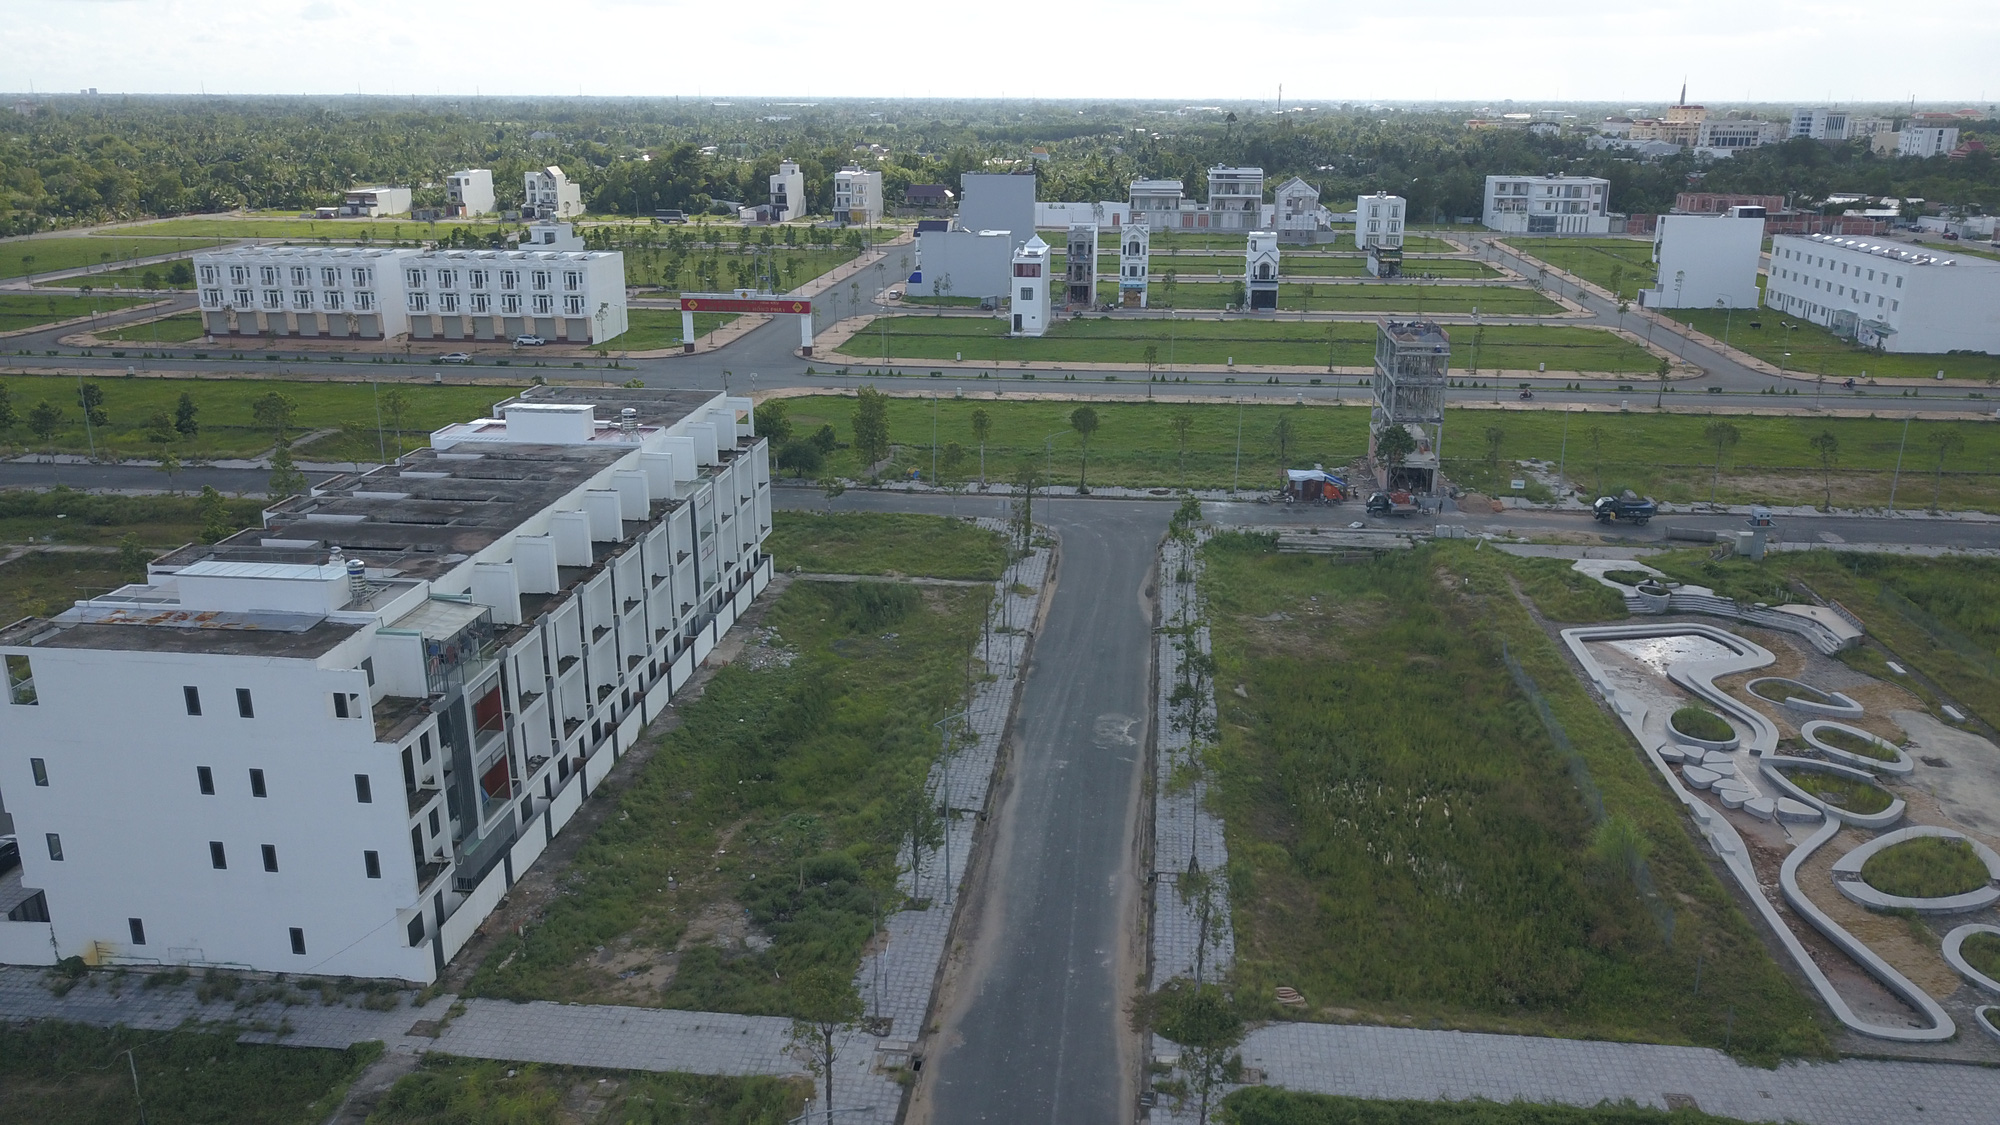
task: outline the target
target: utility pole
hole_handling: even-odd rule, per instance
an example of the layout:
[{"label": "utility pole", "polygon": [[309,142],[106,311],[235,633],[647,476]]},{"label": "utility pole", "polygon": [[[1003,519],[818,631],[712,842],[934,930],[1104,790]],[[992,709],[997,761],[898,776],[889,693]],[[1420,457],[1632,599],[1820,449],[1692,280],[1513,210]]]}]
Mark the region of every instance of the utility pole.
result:
[{"label": "utility pole", "polygon": [[1567,432],[1569,417],[1572,411],[1572,407],[1566,406],[1564,412],[1562,435],[1559,457],[1559,490],[1561,494],[1560,499],[1566,498],[1568,490],[1566,484],[1566,454]]},{"label": "utility pole", "polygon": [[950,769],[952,754],[951,734],[953,728],[947,725],[965,720],[969,714],[966,710],[946,716],[933,724],[940,734],[940,759],[943,769],[941,796],[945,822],[944,828],[945,904],[952,905],[954,881],[952,877],[951,846],[952,817],[950,779]]},{"label": "utility pole", "polygon": [[1896,494],[1900,476],[1900,470],[1907,441],[1907,436],[1914,414],[1909,414],[1906,418],[1899,447],[1895,471],[1892,477],[1892,486],[1888,502],[1888,511],[1893,514]]},{"label": "utility pole", "polygon": [[1232,480],[1232,499],[1237,492],[1240,484],[1241,443],[1243,416],[1243,404],[1239,397],[1239,415],[1236,439],[1235,462]]}]

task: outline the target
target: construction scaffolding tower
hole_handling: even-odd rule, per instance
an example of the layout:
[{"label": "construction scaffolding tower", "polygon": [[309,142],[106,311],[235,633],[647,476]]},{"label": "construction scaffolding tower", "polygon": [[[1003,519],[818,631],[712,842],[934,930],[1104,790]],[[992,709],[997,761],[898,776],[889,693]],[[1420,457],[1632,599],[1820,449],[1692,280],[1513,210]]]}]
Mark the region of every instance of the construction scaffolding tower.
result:
[{"label": "construction scaffolding tower", "polygon": [[[1378,321],[1369,444],[1369,461],[1381,489],[1425,495],[1435,494],[1441,483],[1440,454],[1449,365],[1449,339],[1442,327],[1429,320],[1395,321]],[[1377,454],[1383,433],[1399,428],[1408,433],[1413,449],[1399,456]]]}]

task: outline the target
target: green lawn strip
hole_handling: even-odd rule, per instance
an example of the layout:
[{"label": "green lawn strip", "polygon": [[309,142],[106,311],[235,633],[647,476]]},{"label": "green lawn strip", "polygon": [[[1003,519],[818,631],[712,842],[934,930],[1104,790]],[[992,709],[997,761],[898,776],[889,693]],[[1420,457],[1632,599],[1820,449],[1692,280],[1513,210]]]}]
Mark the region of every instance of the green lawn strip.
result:
[{"label": "green lawn strip", "polygon": [[[770,249],[747,247],[739,254],[734,246],[719,248],[711,255],[709,247],[690,247],[684,256],[677,257],[663,246],[624,250],[627,285],[704,292],[727,291],[738,287],[769,288],[758,280],[774,260],[779,270],[779,292],[795,288],[858,256],[846,247],[787,247],[780,245]],[[914,246],[906,250],[914,263]],[[872,291],[861,295],[864,300],[873,296]],[[850,296],[842,287],[843,300]],[[831,292],[819,299],[830,300]]]},{"label": "green lawn strip", "polygon": [[[877,915],[896,911],[896,831],[887,827],[890,796],[920,783],[939,745],[932,725],[961,699],[989,592],[978,588],[798,582],[773,604],[764,622],[797,657],[788,667],[725,666],[698,699],[679,707],[680,725],[663,737],[630,784],[607,798],[619,806],[582,848],[566,878],[566,890],[523,935],[502,937],[468,984],[468,994],[509,998],[624,1003],[749,1014],[789,1015],[785,980],[815,964],[852,974]],[[660,987],[630,985],[615,974],[626,964],[672,966],[673,977]],[[746,920],[772,941],[761,951],[711,935]],[[825,836],[791,851],[796,816],[815,817]]]},{"label": "green lawn strip", "polygon": [[972,297],[914,295],[906,293],[901,302],[907,304],[934,307],[970,308],[979,306],[983,298]]},{"label": "green lawn strip", "polygon": [[1689,704],[1676,709],[1670,718],[1673,728],[1683,734],[1708,741],[1723,742],[1735,737],[1733,729],[1722,717],[1699,705]]},{"label": "green lawn strip", "polygon": [[[1553,300],[1528,288],[1503,284],[1481,285],[1427,285],[1403,282],[1319,285],[1289,282],[1279,285],[1279,310],[1444,313],[1478,312],[1498,316],[1542,316],[1563,311]],[[1151,306],[1185,309],[1220,309],[1236,301],[1235,287],[1240,278],[1224,275],[1223,280],[1183,279],[1171,286],[1156,277],[1148,293]],[[1116,279],[1099,282],[1100,301],[1116,300]]]},{"label": "green lawn strip", "polygon": [[203,339],[205,335],[205,327],[198,313],[186,312],[96,333],[98,339],[144,344],[184,344]]},{"label": "green lawn strip", "polygon": [[1250,1086],[1236,1091],[1223,1101],[1232,1125],[1737,1125],[1739,1120],[1691,1110],[1666,1111],[1629,1103],[1584,1107],[1528,1102],[1378,1100],[1297,1092],[1272,1087]]},{"label": "green lawn strip", "polygon": [[667,1125],[780,1125],[796,1119],[808,1100],[810,1082],[802,1078],[708,1076],[669,1072],[636,1072],[462,1058],[434,1052],[425,1055],[417,1070],[399,1079],[382,1097],[368,1119],[369,1125],[557,1125],[574,1120],[582,1097],[603,1105],[589,1120]]},{"label": "green lawn strip", "polygon": [[[0,490],[0,544],[24,544],[28,542],[107,546],[117,545],[127,534],[135,536],[143,546],[159,552],[197,539],[204,521],[197,495],[154,495],[132,496],[78,491],[60,485],[46,490]],[[264,503],[261,499],[225,499],[222,521],[232,531],[258,523]],[[94,555],[72,556],[78,566],[87,566]],[[160,479],[162,488],[173,486],[164,473]]]},{"label": "green lawn strip", "polygon": [[2000,980],[2000,935],[1980,930],[1967,937],[1961,945],[1961,953],[1972,967],[1991,979]]},{"label": "green lawn strip", "polygon": [[[301,459],[350,459],[356,452],[371,459],[377,454],[377,386],[369,382],[239,379],[105,378],[92,381],[102,390],[108,422],[87,435],[75,377],[0,375],[20,421],[3,435],[6,444],[25,451],[46,452],[51,444],[30,432],[28,416],[44,400],[63,410],[63,419],[52,441],[56,452],[86,452],[93,437],[97,452],[154,459],[169,451],[184,459],[252,456],[273,446],[273,433],[256,424],[250,404],[275,390],[297,403],[292,437],[315,429],[338,428],[343,433],[296,448]],[[449,423],[488,414],[492,404],[516,392],[517,387],[383,383],[378,390],[382,397],[399,388],[406,404],[400,425],[404,448],[423,447],[431,431]],[[150,441],[150,418],[156,411],[174,417],[181,394],[188,394],[197,406],[198,434],[164,443]],[[382,402],[380,418],[392,456],[398,445],[397,424],[389,402]]]},{"label": "green lawn strip", "polygon": [[[2000,678],[1994,674],[1994,652],[2000,649],[2000,607],[1990,593],[2000,586],[2000,560],[1977,558],[1912,558],[1871,554],[1820,552],[1776,552],[1757,563],[1742,559],[1710,560],[1704,552],[1690,549],[1649,557],[1647,562],[1676,579],[1711,587],[1720,594],[1746,602],[1789,603],[1803,598],[1789,583],[1801,579],[1823,596],[1840,602],[1864,622],[1870,639],[1882,645],[1891,658],[1924,674],[1950,693],[1956,703],[1990,721],[2000,720]],[[1867,660],[1864,670],[1891,682],[1899,682],[1932,703],[1923,685],[1879,667],[1873,646],[1843,654],[1851,661]]]},{"label": "green lawn strip", "polygon": [[[1204,278],[1241,279],[1245,263],[1242,254],[1150,254],[1149,259],[1151,282],[1156,291],[1163,284],[1166,273],[1172,270],[1180,282]],[[1280,271],[1284,277],[1315,276],[1346,278],[1368,278],[1365,256],[1351,253],[1342,255],[1293,253],[1287,250],[1281,254]],[[1412,277],[1427,274],[1434,277],[1491,279],[1501,276],[1499,271],[1476,259],[1460,257],[1412,257],[1404,259],[1404,273]],[[1114,254],[1098,256],[1100,274],[1116,276],[1120,258]],[[1052,255],[1056,271],[1063,270],[1065,255]]]},{"label": "green lawn strip", "polygon": [[1648,241],[1625,239],[1529,238],[1511,237],[1506,242],[1521,253],[1594,283],[1609,291],[1613,289],[1614,271],[1619,273],[1617,293],[1626,299],[1636,302],[1638,290],[1652,284],[1657,269],[1651,259],[1653,245]]},{"label": "green lawn strip", "polygon": [[[611,340],[610,349],[636,351],[669,348],[681,344],[682,313],[675,310],[633,308],[628,310],[628,327],[626,333]],[[736,319],[736,314],[696,313],[694,328],[698,338]]]},{"label": "green lawn strip", "polygon": [[79,296],[0,294],[0,331],[14,331],[126,308],[147,302],[145,297]]},{"label": "green lawn strip", "polygon": [[252,218],[176,218],[94,233],[96,239],[136,236],[152,239],[170,236],[185,239],[205,240],[211,247],[217,239],[254,238],[288,240],[302,243],[326,240],[338,243],[369,241],[382,243],[426,241],[449,238],[455,230],[463,229],[481,235],[516,228],[516,224],[503,224],[496,220],[478,222],[459,219],[435,223],[417,222],[407,218],[353,219],[305,219],[272,217]]},{"label": "green lawn strip", "polygon": [[1594,579],[1575,570],[1566,559],[1523,558],[1510,556],[1505,564],[1515,583],[1535,604],[1539,612],[1550,620],[1566,624],[1603,622],[1629,616],[1622,596]]},{"label": "green lawn strip", "polygon": [[810,573],[885,575],[918,575],[938,578],[998,581],[1008,561],[1005,543],[998,535],[965,521],[927,515],[864,512],[818,513],[781,510],[773,514],[773,529],[765,545],[778,571],[800,569]]},{"label": "green lawn strip", "polygon": [[[213,241],[185,238],[134,238],[121,234],[113,236],[89,236],[29,239],[0,243],[0,278],[42,275],[53,271],[90,267],[103,270],[122,269],[128,259],[169,254],[180,254],[214,246]],[[100,285],[99,274],[93,273],[68,280],[69,285]],[[168,266],[162,264],[154,267],[164,274]]]},{"label": "green lawn strip", "polygon": [[1862,878],[1870,886],[1889,895],[1917,898],[1945,897],[1971,892],[1985,886],[1991,879],[1984,863],[1965,840],[1934,837],[1917,837],[1878,851],[1863,864]]},{"label": "green lawn strip", "polygon": [[[1236,937],[1235,992],[1251,1017],[1437,1021],[1457,1027],[1721,1046],[1760,1061],[1828,1050],[1810,1006],[1774,962],[1695,847],[1680,810],[1624,732],[1598,707],[1511,590],[1508,564],[1452,543],[1363,564],[1270,553],[1256,538],[1212,540],[1203,586],[1212,608],[1222,741],[1211,755],[1231,859],[1229,877]],[[1609,821],[1595,826],[1568,765],[1500,662],[1505,640],[1571,739]],[[1313,1007],[1296,1015],[1269,999],[1278,985],[1297,987]],[[1659,895],[1648,908],[1629,873],[1640,856]],[[1707,965],[1700,995],[1690,985],[1698,957]]]},{"label": "green lawn strip", "polygon": [[1814,734],[1818,740],[1836,748],[1882,761],[1897,761],[1896,753],[1873,739],[1861,737],[1835,727],[1822,727]]},{"label": "green lawn strip", "polygon": [[[153,264],[94,272],[87,276],[75,278],[60,278],[33,282],[36,288],[78,288],[86,285],[98,290],[109,291],[114,285],[126,290],[156,289],[161,290],[191,290],[195,285],[191,275],[188,281],[176,283],[168,280],[167,274],[173,263],[162,262]],[[147,274],[153,275],[149,284]]]},{"label": "green lawn strip", "polygon": [[[1194,250],[1233,250],[1241,253],[1247,245],[1247,232],[1191,231],[1166,230],[1151,232],[1148,245],[1156,251],[1167,248]],[[1459,248],[1437,236],[1422,234],[1406,234],[1402,249],[1408,254],[1442,254],[1463,252]],[[1358,252],[1351,230],[1342,230],[1334,241],[1299,248],[1325,251]],[[1043,238],[1053,246],[1064,237],[1060,232],[1041,232]],[[1100,241],[1105,236],[1101,230]]]},{"label": "green lawn strip", "polygon": [[[1747,310],[1660,310],[1662,314],[1723,341],[1795,376],[1815,377],[1823,372],[1829,380],[1866,377],[1931,379],[1941,370],[1949,378],[2000,381],[2000,356],[1976,354],[1888,353],[1855,345],[1812,323],[1766,308]],[[1855,395],[1833,386],[1824,393],[1836,396],[1834,402],[1852,407]],[[1896,391],[1876,388],[1868,398],[1897,397]],[[1896,409],[1894,404],[1882,403],[1882,409]]]},{"label": "green lawn strip", "polygon": [[1850,812],[1866,815],[1882,812],[1890,806],[1894,799],[1887,791],[1871,783],[1809,770],[1793,769],[1785,775],[1798,787],[1828,803]]},{"label": "green lawn strip", "polygon": [[[136,1068],[146,1119],[156,1125],[317,1125],[331,1113],[362,1069],[382,1052],[382,1043],[371,1042],[340,1050],[238,1044],[236,1029],[145,1031],[45,1021],[22,1024],[0,1024],[0,1120],[48,1125],[122,1125],[140,1119],[132,1072]],[[123,1053],[132,1049],[130,1065]]]},{"label": "green lawn strip", "polygon": [[[879,361],[886,341],[891,360],[956,360],[975,363],[989,362],[1108,363],[1143,368],[1147,346],[1155,348],[1155,370],[1163,374],[1173,366],[1227,364],[1311,367],[1366,367],[1372,365],[1377,329],[1373,323],[1353,321],[1314,322],[1256,319],[1165,319],[1089,316],[1059,322],[1042,338],[1008,337],[1007,322],[998,317],[948,317],[913,314],[881,318],[840,347],[843,354]],[[1453,326],[1454,366],[1463,375],[1471,363],[1475,335],[1480,370],[1531,370],[1544,363],[1550,371],[1650,374],[1658,360],[1641,347],[1608,331],[1567,325]]]}]

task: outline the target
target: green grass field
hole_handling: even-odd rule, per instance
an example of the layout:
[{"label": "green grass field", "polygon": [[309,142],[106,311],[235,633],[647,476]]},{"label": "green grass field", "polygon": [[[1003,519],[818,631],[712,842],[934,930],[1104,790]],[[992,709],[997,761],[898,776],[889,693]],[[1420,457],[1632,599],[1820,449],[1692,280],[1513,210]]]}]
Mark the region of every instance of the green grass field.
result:
[{"label": "green grass field", "polygon": [[[417,1071],[400,1078],[384,1095],[368,1119],[369,1125],[563,1125],[583,1121],[662,1125],[784,1125],[804,1110],[811,1082],[802,1078],[700,1076],[673,1072],[633,1072],[469,1059],[433,1052],[425,1055]],[[586,1117],[576,1116],[579,1089],[600,1109]]]},{"label": "green grass field", "polygon": [[1636,302],[1638,290],[1651,284],[1657,270],[1651,260],[1651,241],[1609,238],[1526,238],[1515,236],[1505,240],[1516,250],[1610,290],[1614,289],[1614,270],[1618,273],[1616,290],[1620,296]]},{"label": "green grass field", "polygon": [[[1942,370],[1948,378],[2000,382],[2000,356],[1973,354],[1886,353],[1855,345],[1814,324],[1767,308],[1718,312],[1714,310],[1661,310],[1663,314],[1706,334],[1753,355],[1795,376],[1815,376],[1823,372],[1829,380],[1868,377],[1929,379]],[[1856,396],[1836,387],[1830,391],[1850,400]],[[1884,392],[1877,389],[1868,397],[1880,397]],[[1885,392],[1895,398],[1896,390]]]},{"label": "green grass field", "polygon": [[125,570],[115,554],[33,551],[0,566],[0,622],[10,622],[25,616],[47,617],[65,610],[76,600],[106,593],[126,584],[144,579],[144,569]]},{"label": "green grass field", "polygon": [[433,224],[395,218],[322,220],[272,217],[254,218],[175,218],[94,234],[93,238],[128,236],[194,238],[213,246],[215,239],[254,238],[314,242],[324,239],[339,243],[364,241],[385,242],[443,239],[459,228],[483,233],[517,225],[488,221],[449,220]]},{"label": "green grass field", "polygon": [[1868,885],[1887,894],[1905,897],[1930,898],[1963,894],[1983,888],[1991,880],[1984,863],[1964,840],[1929,837],[1919,837],[1887,848],[1870,857],[1863,866],[1862,877]]},{"label": "green grass field", "polygon": [[183,312],[149,321],[144,321],[96,334],[100,339],[141,344],[184,344],[203,339],[205,332],[199,313]]},{"label": "green grass field", "polygon": [[[1279,285],[1279,309],[1283,311],[1321,311],[1422,313],[1480,313],[1498,316],[1543,316],[1563,311],[1553,300],[1528,288],[1508,285],[1429,285],[1394,281],[1319,285],[1289,282]],[[1221,310],[1235,300],[1235,279],[1226,275],[1222,281],[1182,280],[1172,286],[1157,277],[1149,292],[1153,308]],[[1099,285],[1099,300],[1109,302],[1117,300],[1116,279]]]},{"label": "green grass field", "polygon": [[[1220,366],[1233,359],[1237,364],[1312,367],[1365,367],[1372,366],[1377,328],[1366,322],[1317,323],[1258,319],[1227,320],[1084,317],[1059,322],[1042,338],[1009,338],[1002,319],[910,315],[881,318],[840,347],[842,353],[870,362],[883,360],[885,341],[892,361],[961,359],[965,362],[1109,363],[1144,368],[1146,347],[1156,349],[1156,369],[1162,373],[1177,365]],[[1483,333],[1453,325],[1454,367],[1470,371],[1476,337],[1481,371],[1532,369],[1543,363],[1552,371],[1650,373],[1657,361],[1641,347],[1603,330],[1564,325],[1485,326]]]},{"label": "green grass field", "polygon": [[32,295],[0,294],[0,331],[14,331],[89,315],[93,312],[107,312],[145,303],[146,298],[137,297]]},{"label": "green grass field", "polygon": [[[1156,292],[1168,270],[1175,271],[1182,280],[1219,275],[1227,280],[1242,276],[1244,265],[1242,255],[1155,255],[1148,258],[1151,276]],[[1285,277],[1320,276],[1346,278],[1368,277],[1365,257],[1355,254],[1337,256],[1283,253],[1280,262],[1280,272]],[[1411,276],[1428,274],[1434,277],[1492,279],[1500,276],[1499,272],[1480,260],[1464,257],[1414,257],[1404,260],[1405,273]],[[1105,272],[1116,275],[1117,263],[1114,257]]]},{"label": "green grass field", "polygon": [[[256,425],[250,403],[275,390],[297,402],[292,437],[317,429],[337,428],[340,432],[295,449],[305,459],[374,459],[378,450],[376,386],[368,382],[237,379],[106,378],[93,381],[103,390],[108,423],[87,436],[75,378],[5,375],[0,377],[21,420],[1,437],[11,447],[25,451],[87,452],[93,438],[98,452],[149,458],[171,451],[183,459],[254,456],[272,447],[273,433]],[[429,364],[418,369],[388,367],[360,372],[382,374],[381,394],[399,386],[408,404],[400,424],[405,448],[421,447],[438,426],[487,414],[492,404],[516,392],[519,388],[431,384]],[[198,407],[199,432],[194,438],[158,443],[148,440],[149,418],[157,411],[173,416],[181,393],[189,393]],[[63,418],[51,443],[31,434],[26,417],[44,399],[63,411]],[[397,448],[396,424],[389,404],[381,406],[391,456]],[[411,381],[391,382],[395,375]]]},{"label": "green grass field", "polygon": [[159,290],[191,290],[195,284],[192,280],[179,283],[168,282],[166,274],[172,263],[163,262],[153,264],[94,272],[85,277],[56,279],[34,282],[35,288],[77,288],[86,284],[97,290],[108,290],[115,285],[126,290],[146,289],[145,280],[148,273],[153,274],[155,283],[151,288]]},{"label": "green grass field", "polygon": [[[1357,564],[1275,553],[1265,538],[1225,537],[1209,543],[1203,589],[1212,613],[1221,741],[1208,755],[1230,849],[1229,884],[1237,946],[1232,986],[1248,1017],[1440,1023],[1461,1028],[1717,1046],[1763,1062],[1829,1050],[1811,1005],[1786,977],[1710,870],[1673,802],[1622,730],[1602,712],[1512,590],[1503,557],[1452,544]],[[1502,663],[1503,644],[1537,686],[1576,750],[1565,755]],[[1295,1013],[1269,1000],[1278,984],[1298,989],[1310,1007]],[[1706,963],[1701,993],[1690,987],[1698,957]]]},{"label": "green grass field", "polygon": [[[131,258],[192,251],[214,246],[214,241],[195,238],[133,238],[121,231],[114,235],[24,239],[0,242],[0,278],[40,275],[51,271],[86,267],[120,269]],[[70,285],[97,284],[95,274],[71,279]],[[157,266],[163,273],[166,266]]]},{"label": "green grass field", "polygon": [[920,515],[889,513],[822,513],[779,511],[773,515],[773,529],[764,546],[778,571],[801,570],[824,574],[913,575],[953,579],[998,581],[1008,561],[1005,544],[994,535],[967,522]]},{"label": "green grass field", "polygon": [[[48,543],[110,547],[130,533],[149,549],[160,552],[197,539],[203,521],[194,495],[156,495],[134,496],[76,491],[60,485],[46,490],[0,490],[0,544]],[[61,579],[61,558],[67,558],[80,575],[70,587],[47,587],[43,591],[66,603],[72,597],[64,591],[102,584],[118,571],[106,571],[103,581],[81,573],[113,560],[110,554],[62,554],[13,573],[29,596],[38,595],[31,582]],[[233,529],[257,524],[264,503],[253,499],[225,499],[226,522]],[[38,556],[31,554],[6,566],[7,571]],[[161,487],[174,487],[174,482],[162,473]]]},{"label": "green grass field", "polygon": [[[779,291],[789,290],[857,257],[853,251],[841,247],[827,248],[785,247],[781,245],[763,255],[722,251],[711,259],[705,249],[692,250],[677,263],[670,253],[658,248],[624,250],[627,285],[696,291],[726,291],[740,286],[755,287],[767,260],[774,259],[779,269]],[[713,275],[703,273],[704,263],[713,260]],[[907,251],[914,264],[915,252],[913,247]]]},{"label": "green grass field", "polygon": [[[681,343],[682,313],[671,310],[636,308],[628,310],[628,327],[625,333],[610,342],[612,351],[622,350],[641,351],[671,348]],[[697,313],[693,319],[697,338],[736,319],[736,314]]]},{"label": "green grass field", "polygon": [[[1148,245],[1156,251],[1163,249],[1205,250],[1244,250],[1247,232],[1190,231],[1169,230],[1152,232]],[[1409,254],[1422,253],[1457,253],[1459,249],[1441,237],[1429,234],[1407,233],[1403,249]],[[1318,244],[1312,249],[1356,251],[1352,229],[1342,230],[1335,242]],[[1063,236],[1061,232],[1042,232],[1042,237],[1052,245]]]},{"label": "green grass field", "polygon": [[[360,1071],[382,1051],[378,1042],[341,1050],[238,1044],[236,1029],[155,1031],[92,1028],[81,1025],[48,1021],[24,1024],[0,1024],[0,1120],[51,1125],[123,1125],[141,1119],[132,1070],[144,1097],[145,1119],[161,1125],[315,1125],[331,1115]],[[138,989],[137,979],[126,979],[122,987]],[[132,1049],[129,1067],[124,1051]]]},{"label": "green grass field", "polygon": [[[776,633],[770,644],[796,653],[789,665],[734,663],[720,670],[699,699],[679,706],[680,724],[662,737],[631,783],[606,798],[619,806],[579,851],[561,895],[523,935],[501,937],[467,986],[468,995],[620,1003],[750,1014],[790,1015],[786,980],[815,965],[852,975],[879,914],[896,911],[897,834],[890,821],[894,798],[920,784],[939,746],[932,725],[963,697],[989,594],[985,587],[917,587],[905,584],[797,582],[777,598],[762,623]],[[759,934],[770,939],[753,947],[741,939]]]},{"label": "green grass field", "polygon": [[1263,1086],[1250,1086],[1234,1092],[1223,1102],[1232,1125],[1739,1125],[1739,1120],[1691,1110],[1666,1111],[1634,1105],[1605,1104],[1591,1107],[1526,1102],[1498,1103],[1483,1101],[1396,1101],[1304,1093]]}]

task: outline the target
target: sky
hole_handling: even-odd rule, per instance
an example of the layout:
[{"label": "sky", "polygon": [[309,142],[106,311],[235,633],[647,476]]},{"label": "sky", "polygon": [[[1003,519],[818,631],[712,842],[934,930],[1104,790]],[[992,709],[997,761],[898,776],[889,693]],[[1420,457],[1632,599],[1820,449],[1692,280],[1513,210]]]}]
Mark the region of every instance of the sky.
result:
[{"label": "sky", "polygon": [[1981,48],[2000,34],[2000,4],[1990,0],[1930,0],[1918,25],[1889,20],[1879,2],[1775,0],[1524,9],[1483,0],[1410,0],[1390,5],[1306,3],[1232,5],[1206,0],[1098,0],[1089,4],[736,5],[658,0],[485,0],[469,5],[414,4],[404,0],[0,0],[0,91],[123,93],[529,95],[764,97],[1012,97],[1211,100],[1284,98],[1286,106],[1345,101],[1597,101],[1640,106],[1673,102],[1685,78],[1692,103],[1983,102],[2000,98],[2000,69]]}]

